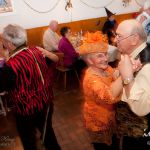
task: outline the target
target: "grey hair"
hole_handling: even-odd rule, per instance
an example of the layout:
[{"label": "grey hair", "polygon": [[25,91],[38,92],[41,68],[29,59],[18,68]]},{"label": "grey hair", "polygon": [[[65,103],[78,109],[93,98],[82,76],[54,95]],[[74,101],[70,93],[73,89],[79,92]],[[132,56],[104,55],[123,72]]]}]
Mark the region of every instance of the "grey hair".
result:
[{"label": "grey hair", "polygon": [[2,36],[6,39],[13,43],[16,47],[22,46],[22,45],[26,44],[27,40],[27,34],[25,29],[18,25],[14,25],[10,24],[6,26],[3,31]]},{"label": "grey hair", "polygon": [[140,41],[145,42],[147,41],[147,35],[142,25],[141,26],[141,22],[140,24],[137,20],[133,19],[128,19],[130,20],[125,20],[120,24],[124,24],[125,27],[125,25],[129,27],[130,28],[127,28],[128,33],[131,34],[137,34],[139,37]]},{"label": "grey hair", "polygon": [[144,3],[144,7],[143,5],[144,9],[145,10],[146,10],[150,8],[150,0],[146,0]]},{"label": "grey hair", "polygon": [[134,20],[135,22],[134,26],[132,26],[132,32],[131,30],[132,34],[138,34],[139,37],[141,41],[146,42],[147,40],[147,35],[142,25],[136,20]]},{"label": "grey hair", "polygon": [[51,20],[49,24],[50,27],[54,26],[56,23],[58,26],[58,21],[54,20]]}]

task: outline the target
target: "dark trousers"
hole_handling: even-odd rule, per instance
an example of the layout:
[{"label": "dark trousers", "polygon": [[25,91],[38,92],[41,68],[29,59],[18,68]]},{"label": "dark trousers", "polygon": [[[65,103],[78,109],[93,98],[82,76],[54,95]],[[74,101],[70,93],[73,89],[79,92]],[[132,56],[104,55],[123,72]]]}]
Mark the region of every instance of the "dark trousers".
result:
[{"label": "dark trousers", "polygon": [[124,137],[123,142],[123,150],[150,150],[150,138],[148,137],[135,138],[131,137]]},{"label": "dark trousers", "polygon": [[111,146],[109,146],[103,143],[92,143],[94,148],[94,150],[111,150]]},{"label": "dark trousers", "polygon": [[[35,131],[36,127],[42,134],[43,132],[43,131],[46,115],[47,110],[47,106],[46,105],[42,111],[35,110],[35,113],[31,115],[24,116],[16,114],[16,122],[18,131],[22,142],[24,147],[24,150],[36,150],[36,142]],[[57,142],[56,135],[55,137],[54,131],[52,127],[52,120],[53,108],[53,104],[50,105],[50,107],[47,122],[47,126],[46,131],[44,144],[47,149],[50,150],[59,150],[61,149],[58,143]]]},{"label": "dark trousers", "polygon": [[95,150],[119,150],[118,140],[116,136],[117,135],[113,135],[112,139],[112,143],[113,144],[109,145],[102,143],[92,143]]}]

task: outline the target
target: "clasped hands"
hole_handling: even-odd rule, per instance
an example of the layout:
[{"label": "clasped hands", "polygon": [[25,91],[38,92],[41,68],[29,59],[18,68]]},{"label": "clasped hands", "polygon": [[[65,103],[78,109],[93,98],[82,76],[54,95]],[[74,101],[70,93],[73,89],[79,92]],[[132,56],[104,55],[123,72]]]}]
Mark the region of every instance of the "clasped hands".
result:
[{"label": "clasped hands", "polygon": [[121,55],[121,59],[118,66],[119,71],[121,76],[123,80],[128,77],[134,77],[134,76],[133,74],[138,71],[142,68],[142,64],[139,59],[133,59],[131,58],[127,55]]}]

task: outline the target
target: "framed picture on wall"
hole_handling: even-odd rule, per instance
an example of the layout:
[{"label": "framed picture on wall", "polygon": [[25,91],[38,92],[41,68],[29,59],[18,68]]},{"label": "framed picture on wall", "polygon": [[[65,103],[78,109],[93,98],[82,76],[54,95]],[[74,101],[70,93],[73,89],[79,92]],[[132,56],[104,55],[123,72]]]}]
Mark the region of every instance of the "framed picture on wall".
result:
[{"label": "framed picture on wall", "polygon": [[0,15],[3,14],[9,13],[7,14],[9,14],[13,12],[14,10],[13,9],[12,0],[0,0]]}]

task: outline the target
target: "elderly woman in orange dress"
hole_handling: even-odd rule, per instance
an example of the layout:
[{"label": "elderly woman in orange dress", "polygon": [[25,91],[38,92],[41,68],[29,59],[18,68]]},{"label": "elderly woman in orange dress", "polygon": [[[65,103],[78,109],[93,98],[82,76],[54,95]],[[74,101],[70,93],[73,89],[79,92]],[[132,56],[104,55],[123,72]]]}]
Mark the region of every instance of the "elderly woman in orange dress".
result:
[{"label": "elderly woman in orange dress", "polygon": [[108,65],[108,57],[107,53],[108,49],[108,44],[104,41],[103,40],[103,35],[99,32],[95,32],[97,33],[90,33],[87,35],[85,40],[83,44],[80,48],[79,51],[80,55],[83,55],[84,60],[86,61],[89,67],[88,68],[85,72],[83,80],[83,89],[85,101],[83,108],[83,113],[84,123],[86,128],[89,133],[91,139],[91,143],[92,143],[95,149],[97,149],[106,150],[111,148],[112,141],[112,137],[115,132],[115,104],[120,100],[119,97],[122,91],[122,82],[121,78],[117,76],[116,72],[109,66]]}]

